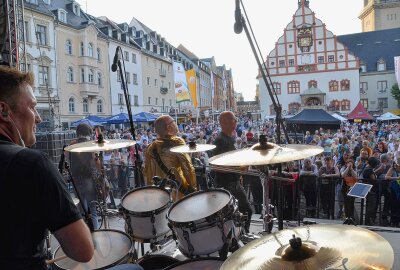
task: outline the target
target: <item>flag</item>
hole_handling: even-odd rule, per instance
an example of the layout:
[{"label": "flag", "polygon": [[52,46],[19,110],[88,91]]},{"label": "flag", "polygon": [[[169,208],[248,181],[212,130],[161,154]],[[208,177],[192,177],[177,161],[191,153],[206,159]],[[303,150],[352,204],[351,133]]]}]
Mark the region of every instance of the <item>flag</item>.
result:
[{"label": "flag", "polygon": [[400,85],[400,56],[395,56],[397,57],[394,57],[395,70],[395,74],[396,78],[398,84]]},{"label": "flag", "polygon": [[188,83],[188,87],[190,91],[191,95],[192,102],[194,107],[197,108],[198,104],[197,99],[197,91],[196,78],[196,74],[195,69],[191,69],[187,71],[186,72],[186,78]]},{"label": "flag", "polygon": [[176,103],[178,103],[186,101],[190,101],[190,94],[188,88],[186,77],[185,70],[182,63],[174,62],[173,61],[174,79],[175,91]]}]

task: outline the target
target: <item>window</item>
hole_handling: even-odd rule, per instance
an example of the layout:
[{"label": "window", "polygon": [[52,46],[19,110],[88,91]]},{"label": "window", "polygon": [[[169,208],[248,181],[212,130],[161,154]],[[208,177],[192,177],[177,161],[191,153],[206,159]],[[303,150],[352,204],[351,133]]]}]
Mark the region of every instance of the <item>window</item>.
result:
[{"label": "window", "polygon": [[88,48],[88,56],[90,57],[94,57],[93,44],[91,43],[89,43]]},{"label": "window", "polygon": [[38,43],[41,45],[47,45],[47,30],[46,26],[40,25],[38,24],[36,27],[36,31]]},{"label": "window", "polygon": [[156,79],[154,79],[154,86],[157,86],[158,84],[158,80]]},{"label": "window", "polygon": [[169,105],[171,108],[172,104],[172,99],[169,99]]},{"label": "window", "polygon": [[158,98],[156,96],[155,101],[155,105],[158,105]]},{"label": "window", "polygon": [[284,68],[285,66],[285,60],[279,60],[279,66],[280,68]]},{"label": "window", "polygon": [[134,95],[134,106],[139,106],[138,97],[137,95]]},{"label": "window", "polygon": [[366,82],[360,82],[360,94],[366,94],[368,89],[368,83]]},{"label": "window", "polygon": [[362,63],[360,66],[361,73],[362,72],[367,72],[367,68],[366,64]]},{"label": "window", "polygon": [[81,83],[85,83],[85,70],[83,67],[81,70]]},{"label": "window", "polygon": [[100,61],[101,59],[101,53],[100,48],[97,48],[97,60]]},{"label": "window", "polygon": [[89,69],[88,80],[89,83],[94,83],[94,73],[93,69]]},{"label": "window", "polygon": [[59,11],[59,20],[62,22],[66,23],[66,13],[63,11]]},{"label": "window", "polygon": [[289,59],[288,65],[289,67],[293,67],[294,65],[294,59]]},{"label": "window", "polygon": [[126,83],[129,84],[130,84],[130,73],[128,72],[125,73]]},{"label": "window", "polygon": [[103,104],[102,100],[98,100],[97,103],[97,113],[103,113]]},{"label": "window", "polygon": [[384,60],[382,59],[380,59],[377,64],[377,71],[385,71],[386,69],[386,64]]},{"label": "window", "polygon": [[323,64],[325,62],[324,57],[325,56],[318,56],[318,59],[317,60],[319,64]]},{"label": "window", "polygon": [[388,108],[388,98],[378,98],[378,108],[381,109]]},{"label": "window", "polygon": [[282,94],[281,93],[281,83],[275,82],[273,84],[273,88],[275,89],[275,93],[278,95]]},{"label": "window", "polygon": [[67,40],[66,43],[66,54],[71,55],[72,55],[72,44],[71,40]]},{"label": "window", "polygon": [[171,87],[171,82],[168,82],[168,88],[170,91]]},{"label": "window", "polygon": [[387,89],[387,81],[378,81],[377,84],[377,89],[379,93],[386,93]]},{"label": "window", "polygon": [[350,110],[350,101],[346,99],[345,99],[341,101],[341,109],[342,111],[346,111]]},{"label": "window", "polygon": [[136,58],[136,54],[132,53],[132,62],[135,63],[137,62]]},{"label": "window", "polygon": [[31,42],[30,31],[29,25],[28,21],[24,21],[24,29],[26,42]]},{"label": "window", "polygon": [[151,105],[151,97],[148,97],[148,104]]},{"label": "window", "polygon": [[340,111],[340,102],[337,100],[333,100],[331,101],[329,106],[331,111]]},{"label": "window", "polygon": [[300,83],[297,81],[292,81],[288,83],[288,94],[291,94],[300,93]]},{"label": "window", "polygon": [[39,85],[43,86],[47,84],[49,77],[48,79],[49,71],[49,67],[45,66],[39,66],[39,75],[38,77]]},{"label": "window", "polygon": [[317,88],[318,85],[316,80],[310,80],[308,83],[308,88],[313,88],[311,87]]},{"label": "window", "polygon": [[148,87],[150,84],[150,77],[146,77]]},{"label": "window", "polygon": [[75,112],[75,102],[73,97],[72,97],[70,98],[69,99],[69,104],[68,102],[69,108],[69,112]]},{"label": "window", "polygon": [[119,105],[123,105],[124,103],[124,102],[123,99],[124,101],[123,94],[118,94],[118,103]]},{"label": "window", "polygon": [[137,74],[135,73],[133,73],[133,84],[136,85],[138,84],[137,79]]},{"label": "window", "polygon": [[124,51],[124,59],[125,61],[129,61],[129,52],[128,51]]},{"label": "window", "polygon": [[73,72],[73,68],[72,67],[68,67],[67,72],[67,81],[69,82],[73,82],[74,80]]},{"label": "window", "polygon": [[89,107],[88,100],[87,99],[83,99],[83,113],[88,113],[89,111]]},{"label": "window", "polygon": [[101,88],[102,84],[102,76],[100,72],[98,72],[97,75],[97,80],[98,86],[100,86]]},{"label": "window", "polygon": [[335,59],[334,60],[334,55],[329,55],[328,57],[328,61],[329,63],[333,63]]},{"label": "window", "polygon": [[85,54],[85,53],[84,50],[85,52],[84,44],[82,41],[80,44],[80,56],[84,56]]},{"label": "window", "polygon": [[296,102],[292,102],[294,103],[290,103],[288,106],[288,113],[291,115],[295,114],[300,110],[301,104]]},{"label": "window", "polygon": [[329,84],[329,91],[333,92],[334,91],[338,91],[338,82],[334,80],[332,81],[330,81]]},{"label": "window", "polygon": [[361,104],[362,104],[365,109],[368,109],[368,99],[360,99]]},{"label": "window", "polygon": [[346,79],[342,80],[340,83],[340,87],[342,91],[346,91],[350,90],[350,80]]}]

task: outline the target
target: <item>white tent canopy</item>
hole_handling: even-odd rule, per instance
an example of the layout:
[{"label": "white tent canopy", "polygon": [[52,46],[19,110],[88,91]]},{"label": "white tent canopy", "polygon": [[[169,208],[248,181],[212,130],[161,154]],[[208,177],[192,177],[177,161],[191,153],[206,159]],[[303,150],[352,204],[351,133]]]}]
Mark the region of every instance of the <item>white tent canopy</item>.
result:
[{"label": "white tent canopy", "polygon": [[335,113],[331,115],[342,122],[346,121],[348,120],[344,117],[336,113]]},{"label": "white tent canopy", "polygon": [[384,121],[396,120],[400,120],[400,117],[392,113],[388,112],[381,115],[382,116],[377,117],[377,120]]}]

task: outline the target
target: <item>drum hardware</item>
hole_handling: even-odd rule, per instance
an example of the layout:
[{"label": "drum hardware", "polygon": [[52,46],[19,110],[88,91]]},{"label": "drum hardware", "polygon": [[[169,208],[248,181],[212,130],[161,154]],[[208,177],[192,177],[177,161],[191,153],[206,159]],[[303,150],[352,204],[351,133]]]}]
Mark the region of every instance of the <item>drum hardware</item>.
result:
[{"label": "drum hardware", "polygon": [[172,147],[170,150],[171,152],[180,153],[188,153],[203,152],[211,150],[217,147],[215,146],[217,145],[209,144],[197,144],[195,140],[191,141],[188,144],[179,146]]},{"label": "drum hardware", "polygon": [[369,230],[358,227],[346,225],[313,225],[290,229],[286,229],[272,234],[266,235],[249,243],[230,256],[221,266],[221,270],[252,269],[391,269],[394,261],[394,252],[388,241],[376,233]]}]

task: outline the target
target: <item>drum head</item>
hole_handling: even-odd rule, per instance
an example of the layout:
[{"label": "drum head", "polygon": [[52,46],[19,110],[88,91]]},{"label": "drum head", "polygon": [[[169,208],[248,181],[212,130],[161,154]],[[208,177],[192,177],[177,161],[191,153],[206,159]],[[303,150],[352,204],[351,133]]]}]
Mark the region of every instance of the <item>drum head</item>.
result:
[{"label": "drum head", "polygon": [[180,260],[164,255],[146,255],[138,260],[137,263],[145,269],[143,270],[161,270],[167,267],[177,263]]},{"label": "drum head", "polygon": [[219,270],[224,261],[219,258],[206,258],[202,259],[199,259],[189,260],[182,262],[177,263],[171,266],[164,269],[165,270],[215,270]]},{"label": "drum head", "polygon": [[175,222],[186,222],[198,220],[209,216],[219,211],[230,202],[231,197],[229,192],[222,190],[209,190],[207,191],[202,191],[194,193],[190,195],[175,203],[170,209],[168,215],[169,219]]},{"label": "drum head", "polygon": [[[122,232],[111,230],[100,230],[92,232],[92,236],[95,248],[93,258],[89,262],[85,263],[77,262],[69,258],[64,259],[57,262],[55,264],[58,269],[69,269],[73,270],[94,269],[105,269],[117,264],[121,263],[127,260],[132,247],[132,242],[129,236]],[[54,254],[54,259],[64,255],[65,255],[61,248],[59,246]]]},{"label": "drum head", "polygon": [[135,212],[139,213],[153,211],[158,209],[166,205],[170,200],[169,194],[166,190],[156,187],[143,187],[145,188],[140,188],[133,190],[124,196],[121,204],[123,208],[131,212]]}]

